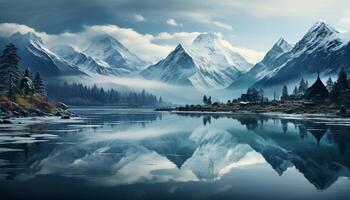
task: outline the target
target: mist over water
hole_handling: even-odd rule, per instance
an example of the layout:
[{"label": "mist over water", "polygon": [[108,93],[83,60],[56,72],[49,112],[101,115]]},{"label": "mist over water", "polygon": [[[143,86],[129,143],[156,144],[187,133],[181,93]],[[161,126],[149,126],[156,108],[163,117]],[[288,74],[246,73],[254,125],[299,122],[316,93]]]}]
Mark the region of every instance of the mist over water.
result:
[{"label": "mist over water", "polygon": [[6,199],[31,199],[39,197],[45,199],[161,199],[316,199],[345,199],[349,196],[350,176],[350,137],[347,130],[350,124],[350,120],[325,118],[316,116],[305,118],[298,116],[232,115],[172,114],[153,111],[149,109],[124,109],[109,107],[72,108],[81,117],[60,121],[56,119],[38,120],[29,125],[23,118],[20,125],[11,127],[3,125],[0,128],[0,195]]}]

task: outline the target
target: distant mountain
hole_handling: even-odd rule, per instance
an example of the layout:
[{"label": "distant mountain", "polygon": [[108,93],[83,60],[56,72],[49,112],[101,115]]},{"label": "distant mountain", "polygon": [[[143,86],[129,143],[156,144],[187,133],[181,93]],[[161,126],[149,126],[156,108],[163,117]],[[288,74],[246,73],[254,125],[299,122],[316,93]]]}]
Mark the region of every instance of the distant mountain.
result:
[{"label": "distant mountain", "polygon": [[101,35],[103,36],[98,36],[92,40],[88,47],[84,52],[85,54],[90,56],[103,62],[103,65],[107,67],[113,68],[119,75],[123,75],[137,72],[143,69],[151,63],[149,63],[141,59],[136,55],[131,52],[116,39],[109,35]]},{"label": "distant mountain", "polygon": [[50,49],[55,53],[60,56],[67,61],[79,67],[80,70],[86,73],[90,74],[111,75],[118,75],[118,70],[114,70],[113,68],[109,67],[109,65],[104,62],[94,58],[76,50],[72,47],[67,45],[60,45],[52,48]]},{"label": "distant mountain", "polygon": [[256,80],[255,86],[271,86],[285,83],[289,81],[301,79],[301,77],[311,75],[320,72],[325,75],[336,74],[342,66],[348,71],[350,70],[350,50],[349,37],[345,34],[340,33],[332,27],[324,22],[317,22],[291,50],[281,55],[272,62],[267,65],[266,72],[263,77],[263,78]]},{"label": "distant mountain", "polygon": [[72,64],[61,58],[47,48],[44,44],[41,38],[30,32],[26,34],[16,33],[9,37],[5,38],[1,38],[0,43],[0,48],[4,49],[5,45],[11,43],[15,44],[18,49],[18,54],[21,58],[20,63],[20,67],[23,68],[29,66],[32,72],[39,72],[45,77],[76,75],[76,76],[85,75],[85,73],[81,72],[77,66]]},{"label": "distant mountain", "polygon": [[78,51],[72,47],[67,45],[58,45],[50,49],[44,43],[41,38],[30,32],[26,34],[16,33],[8,37],[0,38],[0,48],[3,49],[7,43],[14,43],[18,49],[18,54],[21,58],[20,65],[23,68],[29,66],[33,72],[39,71],[44,77],[52,77],[73,75],[74,76],[100,74],[98,75],[117,76],[121,76],[128,75],[132,73],[137,73],[149,64],[139,58],[111,36],[107,35],[99,36],[93,39],[86,51],[82,52]]},{"label": "distant mountain", "polygon": [[149,79],[157,79],[169,83],[184,85],[191,85],[190,77],[194,75],[196,72],[195,64],[191,56],[187,52],[180,43],[167,57],[156,64],[149,67],[140,74]]},{"label": "distant mountain", "polygon": [[282,55],[288,52],[292,49],[292,46],[282,38],[280,38],[267,53],[263,59],[263,60],[259,62],[248,72],[243,75],[237,80],[230,85],[229,88],[234,88],[244,86],[244,87],[248,87],[257,81],[258,81],[265,77],[265,75],[275,69],[275,67],[274,62]]},{"label": "distant mountain", "polygon": [[190,46],[184,46],[180,44],[164,59],[149,67],[141,73],[146,79],[154,79],[177,85],[191,85],[197,88],[211,88],[209,89],[225,88],[244,73],[248,71],[253,66],[237,53],[233,51],[232,46],[218,34],[210,33],[205,33],[199,35]]}]

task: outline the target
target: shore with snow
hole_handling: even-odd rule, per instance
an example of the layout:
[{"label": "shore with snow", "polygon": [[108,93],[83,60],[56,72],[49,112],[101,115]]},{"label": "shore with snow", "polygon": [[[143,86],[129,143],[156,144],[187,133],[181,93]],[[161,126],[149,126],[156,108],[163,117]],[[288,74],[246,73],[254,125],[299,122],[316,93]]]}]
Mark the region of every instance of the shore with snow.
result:
[{"label": "shore with snow", "polygon": [[224,104],[215,103],[210,105],[188,105],[179,107],[162,109],[157,109],[157,111],[170,111],[176,113],[187,113],[218,114],[248,114],[246,113],[255,114],[264,114],[293,115],[319,115],[333,117],[350,117],[350,113],[341,113],[339,107],[331,105],[327,103],[319,103],[317,104],[301,102],[279,102],[257,103],[250,103],[246,104],[237,102],[234,103]]}]

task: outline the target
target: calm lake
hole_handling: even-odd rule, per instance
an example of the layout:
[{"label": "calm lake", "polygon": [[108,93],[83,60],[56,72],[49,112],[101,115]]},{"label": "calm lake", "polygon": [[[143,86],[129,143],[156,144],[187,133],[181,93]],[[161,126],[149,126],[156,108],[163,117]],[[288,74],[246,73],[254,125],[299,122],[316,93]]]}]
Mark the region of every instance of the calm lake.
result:
[{"label": "calm lake", "polygon": [[54,118],[40,119],[22,119],[17,121],[22,124],[0,125],[0,198],[5,200],[16,199],[128,199],[240,199],[318,199],[350,199],[350,119],[330,119],[319,117],[302,118],[293,116],[233,115],[184,115],[155,112],[150,109],[121,109],[105,107],[92,108],[71,108],[81,117],[68,120]]}]

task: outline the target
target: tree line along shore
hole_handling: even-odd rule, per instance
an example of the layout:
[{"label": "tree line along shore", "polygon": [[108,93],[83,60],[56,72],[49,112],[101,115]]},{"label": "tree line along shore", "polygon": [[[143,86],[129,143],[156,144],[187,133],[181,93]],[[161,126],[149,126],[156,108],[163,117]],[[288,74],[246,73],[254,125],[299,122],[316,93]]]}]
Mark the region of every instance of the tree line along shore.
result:
[{"label": "tree line along shore", "polygon": [[225,103],[221,102],[212,102],[212,97],[204,95],[203,100],[203,104],[192,105],[188,105],[167,109],[157,109],[160,110],[165,110],[185,112],[234,112],[265,113],[274,112],[292,114],[330,114],[345,117],[350,117],[350,115],[347,111],[350,107],[350,84],[346,73],[344,69],[341,69],[335,82],[330,77],[325,85],[318,74],[315,82],[309,87],[309,83],[302,78],[298,86],[295,86],[293,92],[289,94],[288,87],[284,84],[281,97],[277,97],[275,92],[273,100],[269,100],[264,94],[263,89],[249,88],[245,94],[242,94],[240,98],[229,100]]},{"label": "tree line along shore", "polygon": [[68,105],[83,106],[146,106],[155,107],[163,105],[169,105],[169,103],[163,101],[161,97],[157,97],[143,90],[139,92],[127,91],[120,91],[112,89],[105,90],[104,88],[94,85],[90,87],[79,83],[57,82],[45,85],[41,75],[38,71],[33,75],[28,66],[21,72],[19,64],[21,59],[17,53],[17,47],[13,44],[7,44],[0,57],[0,123],[9,123],[8,119],[14,117],[56,116],[60,116],[63,118],[69,118],[75,115],[68,111]]}]

